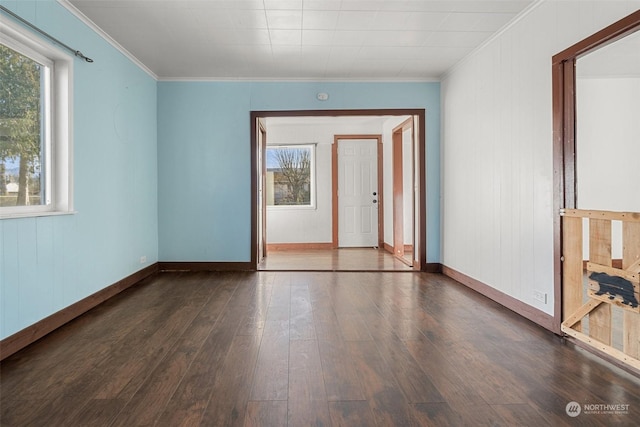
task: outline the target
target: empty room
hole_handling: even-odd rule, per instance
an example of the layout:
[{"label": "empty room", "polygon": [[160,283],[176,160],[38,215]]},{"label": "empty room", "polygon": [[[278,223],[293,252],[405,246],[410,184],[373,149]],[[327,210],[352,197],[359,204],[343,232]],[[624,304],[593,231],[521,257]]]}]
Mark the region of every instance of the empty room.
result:
[{"label": "empty room", "polygon": [[640,418],[640,209],[640,0],[0,0],[0,426],[588,426],[637,425]]}]

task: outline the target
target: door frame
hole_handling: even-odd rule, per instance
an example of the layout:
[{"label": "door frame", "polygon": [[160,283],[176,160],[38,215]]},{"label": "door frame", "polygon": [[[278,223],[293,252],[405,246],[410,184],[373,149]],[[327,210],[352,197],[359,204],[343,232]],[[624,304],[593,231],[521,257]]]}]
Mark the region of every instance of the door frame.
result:
[{"label": "door frame", "polygon": [[415,270],[424,271],[436,271],[430,268],[427,262],[427,234],[426,225],[427,221],[426,196],[426,110],[418,108],[410,109],[372,109],[350,110],[276,110],[250,111],[250,195],[251,199],[250,203],[251,233],[250,250],[251,256],[250,263],[252,269],[258,270],[258,181],[259,169],[257,164],[258,154],[257,128],[258,118],[277,117],[337,117],[342,116],[346,117],[353,116],[418,116],[418,158],[419,172],[418,193],[419,197],[418,204],[419,217],[417,233],[419,237],[418,241],[419,265]]},{"label": "door frame", "polygon": [[[403,146],[404,142],[403,135],[405,131],[410,129],[412,131],[411,152],[411,173],[412,189],[415,188],[414,149],[413,116],[397,126],[392,130],[392,169],[393,195],[392,199],[393,209],[393,254],[402,262],[413,267],[417,261],[412,251],[411,262],[408,262],[405,257],[404,226],[404,150]],[[412,201],[411,206],[413,222],[412,226],[413,240],[415,240],[415,202],[414,191],[411,191],[411,197]]]},{"label": "door frame", "polygon": [[564,50],[552,57],[552,100],[553,122],[553,165],[554,169],[553,226],[554,242],[553,246],[554,282],[554,310],[552,330],[561,335],[561,324],[563,315],[562,282],[563,268],[562,261],[563,253],[562,226],[560,209],[572,209],[576,207],[577,201],[576,160],[576,85],[575,65],[578,58],[640,30],[640,9]]},{"label": "door frame", "polygon": [[384,244],[383,180],[383,148],[382,135],[368,134],[342,134],[340,135],[334,135],[334,141],[332,145],[332,159],[331,161],[332,173],[332,247],[336,250],[339,246],[339,216],[338,193],[338,148],[339,140],[357,140],[361,139],[370,140],[377,140],[377,159],[378,213],[378,247],[382,248]]},{"label": "door frame", "polygon": [[260,179],[260,188],[262,189],[261,208],[262,217],[261,218],[261,235],[259,235],[257,261],[259,264],[267,255],[267,240],[266,236],[267,214],[267,209],[265,189],[266,187],[266,157],[267,135],[266,128],[262,119],[258,118],[258,132],[260,133],[260,137],[258,143],[261,154],[262,164],[258,166],[261,168],[259,173]]}]

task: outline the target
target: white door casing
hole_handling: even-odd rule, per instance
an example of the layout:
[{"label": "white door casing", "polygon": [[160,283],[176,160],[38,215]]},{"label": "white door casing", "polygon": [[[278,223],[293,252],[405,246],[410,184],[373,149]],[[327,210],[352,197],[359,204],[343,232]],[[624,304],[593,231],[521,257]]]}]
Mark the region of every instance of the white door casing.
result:
[{"label": "white door casing", "polygon": [[377,139],[339,139],[338,144],[338,247],[378,247],[378,200]]}]

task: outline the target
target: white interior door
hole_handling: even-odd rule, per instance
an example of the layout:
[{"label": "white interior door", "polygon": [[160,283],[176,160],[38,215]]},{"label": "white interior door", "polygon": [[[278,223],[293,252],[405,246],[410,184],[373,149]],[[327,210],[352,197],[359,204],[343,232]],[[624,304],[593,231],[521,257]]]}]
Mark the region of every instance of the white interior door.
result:
[{"label": "white interior door", "polygon": [[338,142],[338,247],[378,247],[378,213],[377,140],[365,139],[342,139]]}]

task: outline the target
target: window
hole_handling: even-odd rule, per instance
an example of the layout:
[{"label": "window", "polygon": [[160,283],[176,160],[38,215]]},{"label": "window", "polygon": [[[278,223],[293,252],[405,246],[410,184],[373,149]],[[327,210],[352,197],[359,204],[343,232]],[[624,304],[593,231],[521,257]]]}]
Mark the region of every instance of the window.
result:
[{"label": "window", "polygon": [[54,214],[71,211],[71,187],[70,94],[73,59],[6,20],[0,20],[0,218]]},{"label": "window", "polygon": [[266,201],[268,206],[309,207],[315,207],[315,145],[279,145],[266,147]]}]

